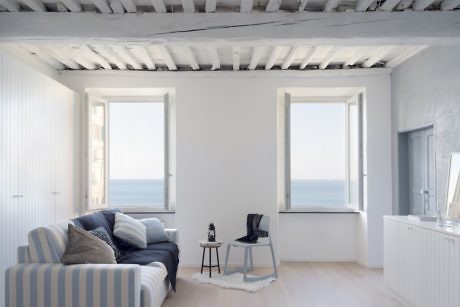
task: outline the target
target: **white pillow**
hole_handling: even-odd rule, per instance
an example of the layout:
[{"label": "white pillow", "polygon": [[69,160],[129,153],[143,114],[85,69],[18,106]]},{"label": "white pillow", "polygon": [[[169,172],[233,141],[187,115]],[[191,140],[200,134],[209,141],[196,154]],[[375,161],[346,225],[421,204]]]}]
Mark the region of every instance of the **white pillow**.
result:
[{"label": "white pillow", "polygon": [[139,220],[146,228],[147,232],[147,241],[150,245],[150,243],[165,242],[169,241],[169,239],[164,229],[163,223],[157,218],[148,218],[144,219]]},{"label": "white pillow", "polygon": [[147,246],[146,227],[142,223],[135,219],[127,215],[117,212],[115,215],[115,221],[114,228],[113,232],[114,236],[126,243],[133,246],[138,248],[145,249]]}]

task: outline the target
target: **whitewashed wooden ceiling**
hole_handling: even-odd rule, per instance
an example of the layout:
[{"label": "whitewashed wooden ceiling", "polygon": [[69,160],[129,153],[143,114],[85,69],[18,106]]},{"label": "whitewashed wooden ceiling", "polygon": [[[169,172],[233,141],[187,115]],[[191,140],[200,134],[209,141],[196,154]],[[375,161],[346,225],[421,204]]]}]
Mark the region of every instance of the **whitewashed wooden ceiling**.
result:
[{"label": "whitewashed wooden ceiling", "polygon": [[285,11],[339,11],[394,11],[413,10],[417,11],[428,10],[454,10],[460,6],[460,0],[219,0],[100,0],[0,0],[0,11],[28,11],[51,12],[97,12],[106,14],[117,13],[129,13],[154,12],[161,13],[200,12],[233,12],[238,11],[244,13],[255,11],[275,12],[280,10]]},{"label": "whitewashed wooden ceiling", "polygon": [[310,70],[337,69],[348,69],[394,67],[428,47],[426,46],[321,46],[281,45],[252,46],[245,44],[221,45],[189,44],[154,45],[140,45],[124,44],[110,45],[21,43],[17,45],[44,62],[60,70],[158,70],[162,71],[191,70]]}]

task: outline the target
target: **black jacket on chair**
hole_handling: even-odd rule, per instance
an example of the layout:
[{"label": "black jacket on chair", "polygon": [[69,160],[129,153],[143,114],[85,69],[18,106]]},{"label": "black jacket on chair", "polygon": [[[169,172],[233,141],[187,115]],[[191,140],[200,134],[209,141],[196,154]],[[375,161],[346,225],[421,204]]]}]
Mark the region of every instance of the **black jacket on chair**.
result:
[{"label": "black jacket on chair", "polygon": [[263,215],[259,214],[248,214],[247,217],[247,235],[240,238],[236,239],[236,241],[247,243],[257,243],[259,237],[267,237],[268,233],[264,231],[259,230],[259,225]]}]

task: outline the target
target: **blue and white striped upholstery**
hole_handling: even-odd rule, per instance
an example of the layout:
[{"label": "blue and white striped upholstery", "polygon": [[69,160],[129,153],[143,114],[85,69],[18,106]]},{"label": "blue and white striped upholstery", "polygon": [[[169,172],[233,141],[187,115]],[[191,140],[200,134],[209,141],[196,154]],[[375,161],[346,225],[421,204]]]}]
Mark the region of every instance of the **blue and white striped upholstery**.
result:
[{"label": "blue and white striped upholstery", "polygon": [[22,245],[17,248],[17,263],[20,264],[30,263],[29,248],[29,246],[27,245]]},{"label": "blue and white striped upholstery", "polygon": [[141,266],[141,306],[145,307],[149,307],[160,306],[164,300],[169,290],[170,286],[169,280],[165,278],[167,275],[167,271],[163,264],[163,267]]},{"label": "blue and white striped upholstery", "polygon": [[119,239],[130,245],[134,246],[138,248],[145,249],[147,246],[146,227],[142,223],[135,219],[127,215],[117,212],[115,214],[115,222],[113,231],[113,235]]},{"label": "blue and white striped upholstery", "polygon": [[90,264],[66,266],[59,264],[23,264],[8,268],[5,275],[6,281],[6,307],[114,307],[140,307],[140,289],[141,267],[137,265],[120,265]]},{"label": "blue and white striped upholstery", "polygon": [[29,232],[28,237],[30,262],[37,263],[60,263],[60,260],[65,250],[68,239],[67,231],[68,225],[72,221],[68,221],[63,223],[47,226],[37,228]]}]

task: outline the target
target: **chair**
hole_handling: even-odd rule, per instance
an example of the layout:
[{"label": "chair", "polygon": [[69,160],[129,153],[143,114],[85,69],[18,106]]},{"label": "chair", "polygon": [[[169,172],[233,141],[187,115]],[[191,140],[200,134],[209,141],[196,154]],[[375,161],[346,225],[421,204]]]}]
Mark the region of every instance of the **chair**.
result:
[{"label": "chair", "polygon": [[[267,237],[259,237],[257,243],[246,243],[237,241],[233,241],[228,243],[227,247],[225,263],[224,271],[224,275],[228,275],[239,272],[239,273],[243,273],[245,283],[246,282],[253,282],[261,280],[272,277],[277,278],[278,276],[272,242],[269,231],[269,218],[270,217],[263,215],[260,221],[258,229],[267,232]],[[266,246],[270,247],[274,272],[266,275],[260,276],[247,276],[247,273],[253,270],[253,259],[252,248],[257,247],[264,247]],[[228,269],[228,261],[230,253],[231,247],[239,247],[244,248],[244,266],[239,268],[233,269]]]}]

